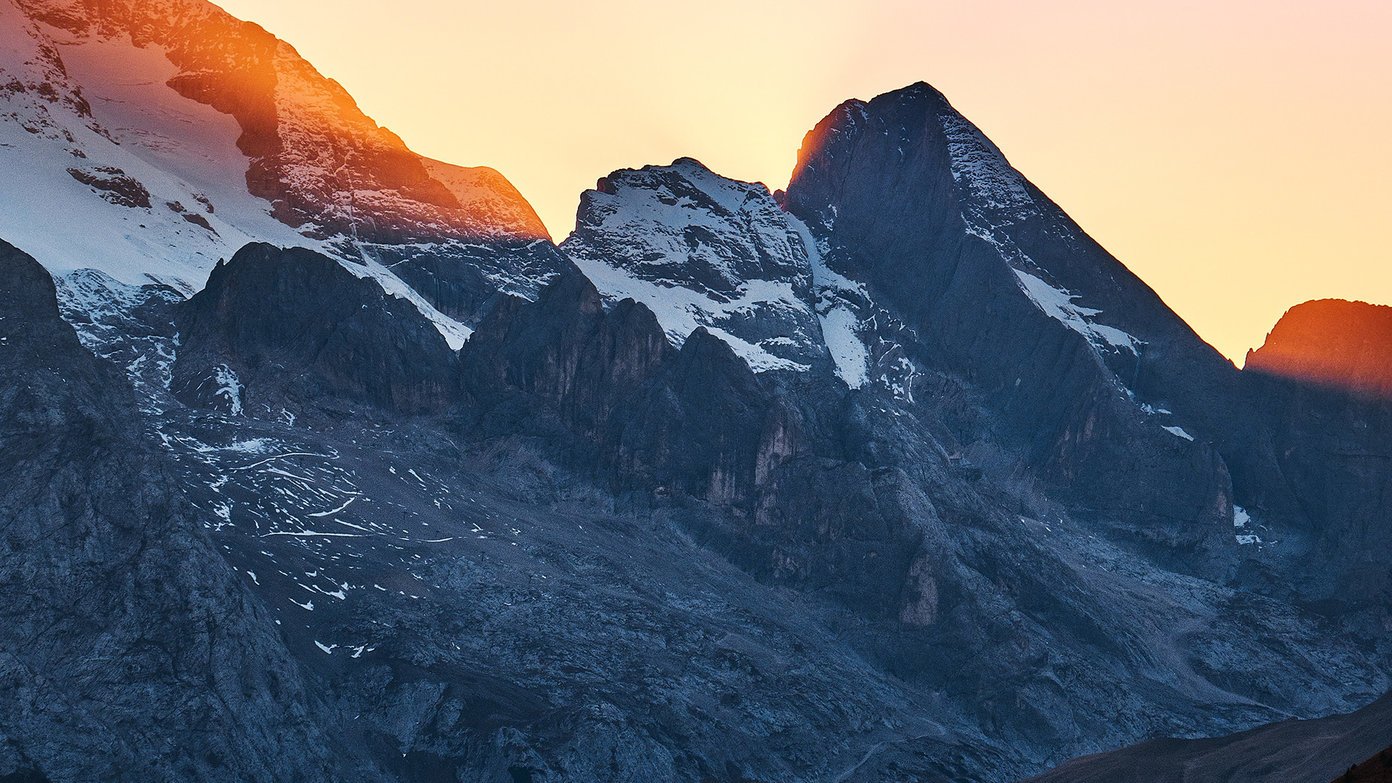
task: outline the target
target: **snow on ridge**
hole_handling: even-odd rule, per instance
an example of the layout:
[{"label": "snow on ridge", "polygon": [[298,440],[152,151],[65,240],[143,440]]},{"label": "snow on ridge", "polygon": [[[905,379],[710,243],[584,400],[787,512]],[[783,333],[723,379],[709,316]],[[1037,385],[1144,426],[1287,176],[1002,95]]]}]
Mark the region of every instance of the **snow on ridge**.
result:
[{"label": "snow on ridge", "polygon": [[141,286],[122,282],[96,269],[86,268],[72,271],[55,280],[58,300],[62,310],[87,314],[95,321],[132,309],[145,301],[146,295]]},{"label": "snow on ridge", "polygon": [[[203,287],[212,268],[252,241],[309,249],[335,258],[356,275],[372,277],[391,295],[411,302],[457,351],[472,330],[439,312],[386,267],[369,261],[365,269],[350,249],[348,257],[331,241],[310,238],[272,216],[270,202],[249,193],[246,180],[251,161],[236,145],[242,130],[234,117],[176,93],[167,83],[180,72],[160,45],[135,46],[127,33],[108,38],[76,36],[43,25],[23,24],[0,29],[0,72],[27,84],[54,83],[51,90],[0,91],[0,204],[0,237],[31,255],[62,281],[68,313],[91,313],[92,319],[134,305],[139,285],[165,284],[187,298]],[[448,167],[453,173],[485,190],[486,172]],[[504,216],[506,197],[481,194],[474,200],[491,205],[489,214]],[[89,184],[78,177],[118,183],[133,195],[124,199],[101,183]],[[308,89],[309,76],[301,75],[284,89]],[[63,96],[80,95],[89,103],[91,116],[85,116],[80,102]],[[331,96],[319,95],[322,112],[332,113]],[[321,146],[310,139],[301,141],[311,151]],[[525,223],[526,215],[510,215]]]},{"label": "snow on ridge", "polygon": [[940,118],[946,136],[952,175],[955,182],[969,192],[980,205],[995,213],[1017,218],[1028,216],[1037,208],[1022,176],[1011,167],[998,148],[965,118],[951,110]]},{"label": "snow on ridge", "polygon": [[1141,341],[1123,330],[1096,322],[1094,317],[1102,311],[1075,304],[1078,295],[1052,285],[1039,275],[1025,270],[1040,268],[1011,238],[1008,228],[1015,223],[1037,217],[1039,208],[1024,178],[1008,162],[998,148],[967,120],[955,112],[949,111],[940,117],[947,143],[953,180],[965,196],[962,212],[969,234],[985,240],[994,247],[1016,275],[1019,286],[1041,310],[1083,336],[1098,350],[1138,352]]},{"label": "snow on ridge", "polygon": [[809,274],[794,235],[785,225],[783,212],[764,185],[721,178],[693,159],[679,159],[671,165],[617,171],[605,178],[605,188],[584,193],[577,228],[563,244],[570,253],[594,255],[650,281],[702,288],[714,296],[733,295],[749,278],[795,278]]},{"label": "snow on ridge", "polygon": [[1020,288],[1041,311],[1085,337],[1094,347],[1128,351],[1137,354],[1140,342],[1134,337],[1120,329],[1096,323],[1090,319],[1102,311],[1080,306],[1072,302],[1078,296],[1053,286],[1034,274],[1012,267]]},{"label": "snow on ridge", "polygon": [[796,301],[789,285],[767,281],[754,281],[746,287],[738,298],[725,302],[719,302],[689,288],[662,284],[644,280],[624,270],[584,256],[574,256],[572,260],[604,296],[614,300],[630,298],[645,305],[654,312],[670,342],[679,347],[697,327],[705,327],[708,332],[726,342],[756,372],[776,370],[807,371],[809,365],[778,357],[763,346],[736,336],[720,325],[732,315],[747,312],[759,306],[782,307]]},{"label": "snow on ridge", "polygon": [[[30,254],[56,275],[93,267],[126,284],[164,283],[187,294],[202,287],[212,266],[248,242],[260,239],[282,245],[317,246],[271,216],[269,202],[249,196],[245,182],[249,161],[236,145],[241,130],[233,118],[182,96],[166,85],[178,71],[159,46],[136,47],[127,36],[77,41],[52,39],[38,27],[4,29],[4,46],[40,45],[60,55],[64,71],[59,93],[80,90],[90,106],[90,118],[70,102],[38,98],[38,91],[0,94],[0,200],[7,206],[0,218],[0,235]],[[38,62],[14,64],[11,78],[43,82],[50,76]],[[89,184],[78,178],[121,183],[125,196],[103,184]],[[49,128],[51,132],[32,133],[29,128]]]},{"label": "snow on ridge", "polygon": [[472,335],[473,329],[442,313],[388,268],[360,248],[361,256],[360,264],[333,254],[344,268],[360,278],[369,278],[378,283],[387,294],[412,304],[440,333],[452,350],[458,351]]}]

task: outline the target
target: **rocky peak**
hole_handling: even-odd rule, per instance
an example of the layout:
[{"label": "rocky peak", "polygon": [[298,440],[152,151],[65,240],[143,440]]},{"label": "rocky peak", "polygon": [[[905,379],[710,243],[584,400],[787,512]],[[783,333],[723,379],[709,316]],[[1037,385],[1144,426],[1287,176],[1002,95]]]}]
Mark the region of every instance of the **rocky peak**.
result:
[{"label": "rocky peak", "polygon": [[[860,284],[866,299],[902,318],[931,369],[967,379],[977,389],[1003,437],[1025,448],[1031,459],[1077,506],[1096,508],[1142,536],[1214,550],[1221,524],[1230,524],[1228,470],[1204,442],[1206,433],[1188,417],[1228,377],[1220,360],[1146,287],[1010,166],[1000,151],[931,87],[921,83],[865,101],[846,101],[822,120],[805,139],[783,203],[811,229],[827,270]],[[1122,464],[1150,474],[1154,480],[1118,484],[1115,471]],[[1161,508],[1188,507],[1183,525]],[[1152,394],[1166,404],[1148,406]]]},{"label": "rocky peak", "polygon": [[231,415],[276,415],[283,405],[307,404],[331,394],[406,413],[440,411],[457,398],[457,359],[442,335],[407,302],[390,295],[375,280],[354,276],[337,261],[305,249],[252,244],[213,270],[206,288],[178,307],[177,322],[182,341],[173,370],[173,392],[189,405],[217,408]]},{"label": "rocky peak", "polygon": [[1291,308],[1277,322],[1260,348],[1247,353],[1244,370],[1383,399],[1392,398],[1392,307],[1334,299],[1308,301]]},{"label": "rocky peak", "polygon": [[784,213],[765,185],[722,178],[691,158],[682,158],[669,165],[613,172],[581,197],[576,229],[561,248],[612,302],[629,296],[652,309],[674,343],[679,345],[699,326],[729,343],[756,371],[805,369],[826,357],[813,299],[809,240],[796,219]]},{"label": "rocky peak", "polygon": [[[75,0],[15,0],[29,17],[57,30],[61,48],[97,41],[123,41],[137,48],[161,51],[177,69],[164,82],[178,94],[232,116],[241,128],[236,146],[251,160],[245,179],[251,194],[270,201],[277,219],[312,235],[354,234],[395,241],[452,236],[463,238],[546,238],[546,230],[524,199],[493,170],[456,167],[419,157],[396,135],[367,117],[340,84],[323,76],[290,46],[254,24],[240,21],[205,0],[165,0],[158,2]],[[107,66],[114,72],[128,65],[118,59]]]}]

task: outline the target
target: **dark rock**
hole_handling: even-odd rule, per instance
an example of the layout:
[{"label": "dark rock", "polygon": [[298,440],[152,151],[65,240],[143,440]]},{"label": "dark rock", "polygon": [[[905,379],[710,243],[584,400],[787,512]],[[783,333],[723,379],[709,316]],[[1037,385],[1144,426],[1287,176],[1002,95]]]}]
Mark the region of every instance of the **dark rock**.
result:
[{"label": "dark rock", "polygon": [[147,209],[151,206],[150,195],[144,185],[117,167],[98,167],[94,169],[85,169],[69,168],[68,173],[74,179],[87,185],[109,202],[122,206]]},{"label": "dark rock", "polygon": [[302,403],[330,394],[404,413],[439,412],[455,402],[459,393],[456,357],[438,331],[409,303],[386,294],[375,280],[356,277],[337,261],[303,249],[283,249],[253,243],[213,270],[206,288],[178,308],[177,321],[182,341],[174,368],[174,393],[188,403],[242,413],[257,405],[277,410],[285,398]]},{"label": "dark rock", "polygon": [[[1287,720],[1229,736],[1198,740],[1154,739],[1130,747],[1074,760],[1030,781],[1034,783],[1163,783],[1185,780],[1221,780],[1236,783],[1298,783],[1340,780],[1349,767],[1377,754],[1392,737],[1392,696],[1386,696],[1354,713],[1307,721]],[[1348,780],[1381,780],[1377,777],[1351,776]]]},{"label": "dark rock", "polygon": [[[1201,341],[1140,281],[1101,249],[1007,163],[995,148],[930,87],[921,83],[865,102],[851,101],[839,107],[807,135],[784,200],[788,208],[829,241],[832,268],[868,283],[873,299],[904,315],[940,369],[967,380],[996,418],[1002,436],[1022,447],[1061,497],[1129,535],[1168,546],[1199,571],[1221,572],[1228,566],[1223,537],[1231,520],[1232,493],[1220,446],[1167,432],[1135,399],[1179,399],[1185,412],[1235,384],[1235,372]],[[1183,374],[1201,393],[1171,386]]]}]

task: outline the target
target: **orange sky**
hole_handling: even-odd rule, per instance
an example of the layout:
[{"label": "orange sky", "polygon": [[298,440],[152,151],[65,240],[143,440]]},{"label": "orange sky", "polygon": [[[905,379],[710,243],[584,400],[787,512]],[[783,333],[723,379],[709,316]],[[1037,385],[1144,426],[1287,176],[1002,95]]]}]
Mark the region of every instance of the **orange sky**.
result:
[{"label": "orange sky", "polygon": [[1392,225],[1392,3],[1369,0],[1104,2],[1100,0],[907,2],[898,0],[704,0],[701,4],[646,0],[465,2],[437,0],[222,0],[223,7],[280,35],[356,97],[364,110],[424,154],[461,164],[488,164],[505,173],[537,209],[559,241],[571,228],[579,192],[613,169],[694,156],[724,175],[783,186],[803,133],[844,97],[868,97],[922,79],[931,82],[998,144],[1010,160],[1146,281],[1206,339],[1239,362],[1290,304],[1335,296],[1392,304],[1392,253],[1385,230]]}]

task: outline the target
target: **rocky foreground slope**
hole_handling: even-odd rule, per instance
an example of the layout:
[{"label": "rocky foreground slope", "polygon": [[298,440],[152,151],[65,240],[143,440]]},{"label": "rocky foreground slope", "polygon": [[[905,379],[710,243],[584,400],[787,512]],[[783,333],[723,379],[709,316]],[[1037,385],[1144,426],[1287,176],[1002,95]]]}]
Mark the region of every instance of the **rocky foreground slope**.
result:
[{"label": "rocky foreground slope", "polygon": [[[1188,781],[1220,780],[1235,783],[1303,783],[1307,781],[1362,782],[1385,780],[1392,772],[1387,746],[1392,740],[1392,696],[1386,696],[1354,713],[1304,721],[1283,721],[1232,736],[1197,740],[1153,740],[1119,751],[1082,758],[1068,763],[1040,777],[1031,779],[1032,783],[1168,783]],[[1356,768],[1352,760],[1365,761]]]},{"label": "rocky foreground slope", "polygon": [[[0,773],[51,779],[650,781],[1008,780],[1153,736],[1216,736],[1283,719],[1354,711],[1389,689],[1392,577],[1386,561],[1386,402],[1230,365],[1019,173],[941,94],[924,84],[837,107],[808,134],[786,192],[723,178],[691,159],[612,174],[582,196],[576,231],[558,247],[535,231],[521,198],[487,174],[451,173],[410,153],[280,42],[195,0],[149,3],[7,0],[1,150],[41,198],[8,191],[0,227],[49,269],[8,245],[0,341],[6,535],[0,579],[16,597],[1,635],[8,709],[0,710]],[[148,117],[199,116],[224,135],[213,165]],[[83,230],[29,220],[53,199],[80,212]],[[149,67],[140,95],[116,78]]]}]

